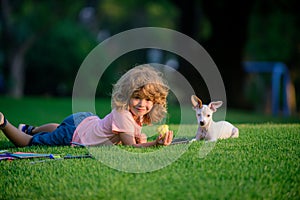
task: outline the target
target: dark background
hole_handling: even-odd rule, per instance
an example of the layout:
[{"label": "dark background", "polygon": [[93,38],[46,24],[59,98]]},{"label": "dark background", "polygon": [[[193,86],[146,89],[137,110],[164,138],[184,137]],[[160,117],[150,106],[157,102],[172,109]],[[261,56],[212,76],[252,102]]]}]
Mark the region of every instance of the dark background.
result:
[{"label": "dark background", "polygon": [[[127,1],[117,0],[83,0],[75,1],[67,0],[63,1],[37,0],[1,0],[0,37],[0,94],[20,98],[26,95],[51,96],[71,96],[75,76],[83,60],[94,47],[105,39],[113,35],[132,28],[151,26],[174,29],[191,37],[204,47],[216,64],[222,76],[226,90],[228,107],[261,110],[269,113],[270,107],[271,74],[246,74],[243,68],[243,61],[269,61],[282,62],[287,65],[291,79],[291,83],[289,88],[291,113],[299,113],[300,67],[300,21],[298,0],[248,0],[244,1],[236,0],[191,0],[187,1],[177,0],[131,0]],[[111,86],[125,70],[135,65],[147,62],[147,50],[139,50],[125,55],[116,60],[101,79],[98,89],[97,96],[102,97],[109,97]],[[169,57],[176,58],[179,63],[178,70],[189,79],[197,94],[207,103],[210,99],[205,84],[190,64],[183,59],[168,52],[162,52],[161,64],[164,64]]]}]

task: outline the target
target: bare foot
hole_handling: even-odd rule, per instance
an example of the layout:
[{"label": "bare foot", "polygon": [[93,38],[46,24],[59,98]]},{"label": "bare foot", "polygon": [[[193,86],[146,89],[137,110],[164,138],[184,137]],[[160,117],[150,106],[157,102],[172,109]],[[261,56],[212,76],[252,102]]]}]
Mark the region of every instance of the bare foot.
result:
[{"label": "bare foot", "polygon": [[5,128],[6,124],[7,120],[6,122],[4,115],[0,112],[0,129],[1,129]]},{"label": "bare foot", "polygon": [[4,116],[0,111],[0,126],[4,124]]}]

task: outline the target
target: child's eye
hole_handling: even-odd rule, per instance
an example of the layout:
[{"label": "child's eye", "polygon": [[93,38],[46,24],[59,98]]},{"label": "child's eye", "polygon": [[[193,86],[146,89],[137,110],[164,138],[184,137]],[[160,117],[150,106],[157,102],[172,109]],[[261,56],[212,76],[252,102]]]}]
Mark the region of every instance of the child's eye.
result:
[{"label": "child's eye", "polygon": [[137,95],[132,96],[133,99],[139,99],[141,98]]}]

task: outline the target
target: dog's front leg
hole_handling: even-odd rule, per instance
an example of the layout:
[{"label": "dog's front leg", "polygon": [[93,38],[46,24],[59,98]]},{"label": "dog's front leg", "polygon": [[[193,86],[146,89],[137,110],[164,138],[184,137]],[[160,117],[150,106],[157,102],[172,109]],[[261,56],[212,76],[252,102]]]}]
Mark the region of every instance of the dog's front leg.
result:
[{"label": "dog's front leg", "polygon": [[204,138],[202,135],[202,134],[200,127],[197,131],[195,138],[191,140],[192,142],[200,140]]}]

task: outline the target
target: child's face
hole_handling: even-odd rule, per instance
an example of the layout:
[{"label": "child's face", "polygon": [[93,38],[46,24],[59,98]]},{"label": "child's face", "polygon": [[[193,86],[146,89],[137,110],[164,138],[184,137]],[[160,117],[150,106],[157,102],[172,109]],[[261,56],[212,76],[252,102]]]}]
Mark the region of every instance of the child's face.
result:
[{"label": "child's face", "polygon": [[130,110],[133,115],[137,117],[141,117],[149,113],[153,107],[153,101],[152,101],[149,99],[138,97],[132,96],[134,97],[130,98],[129,107]]}]

